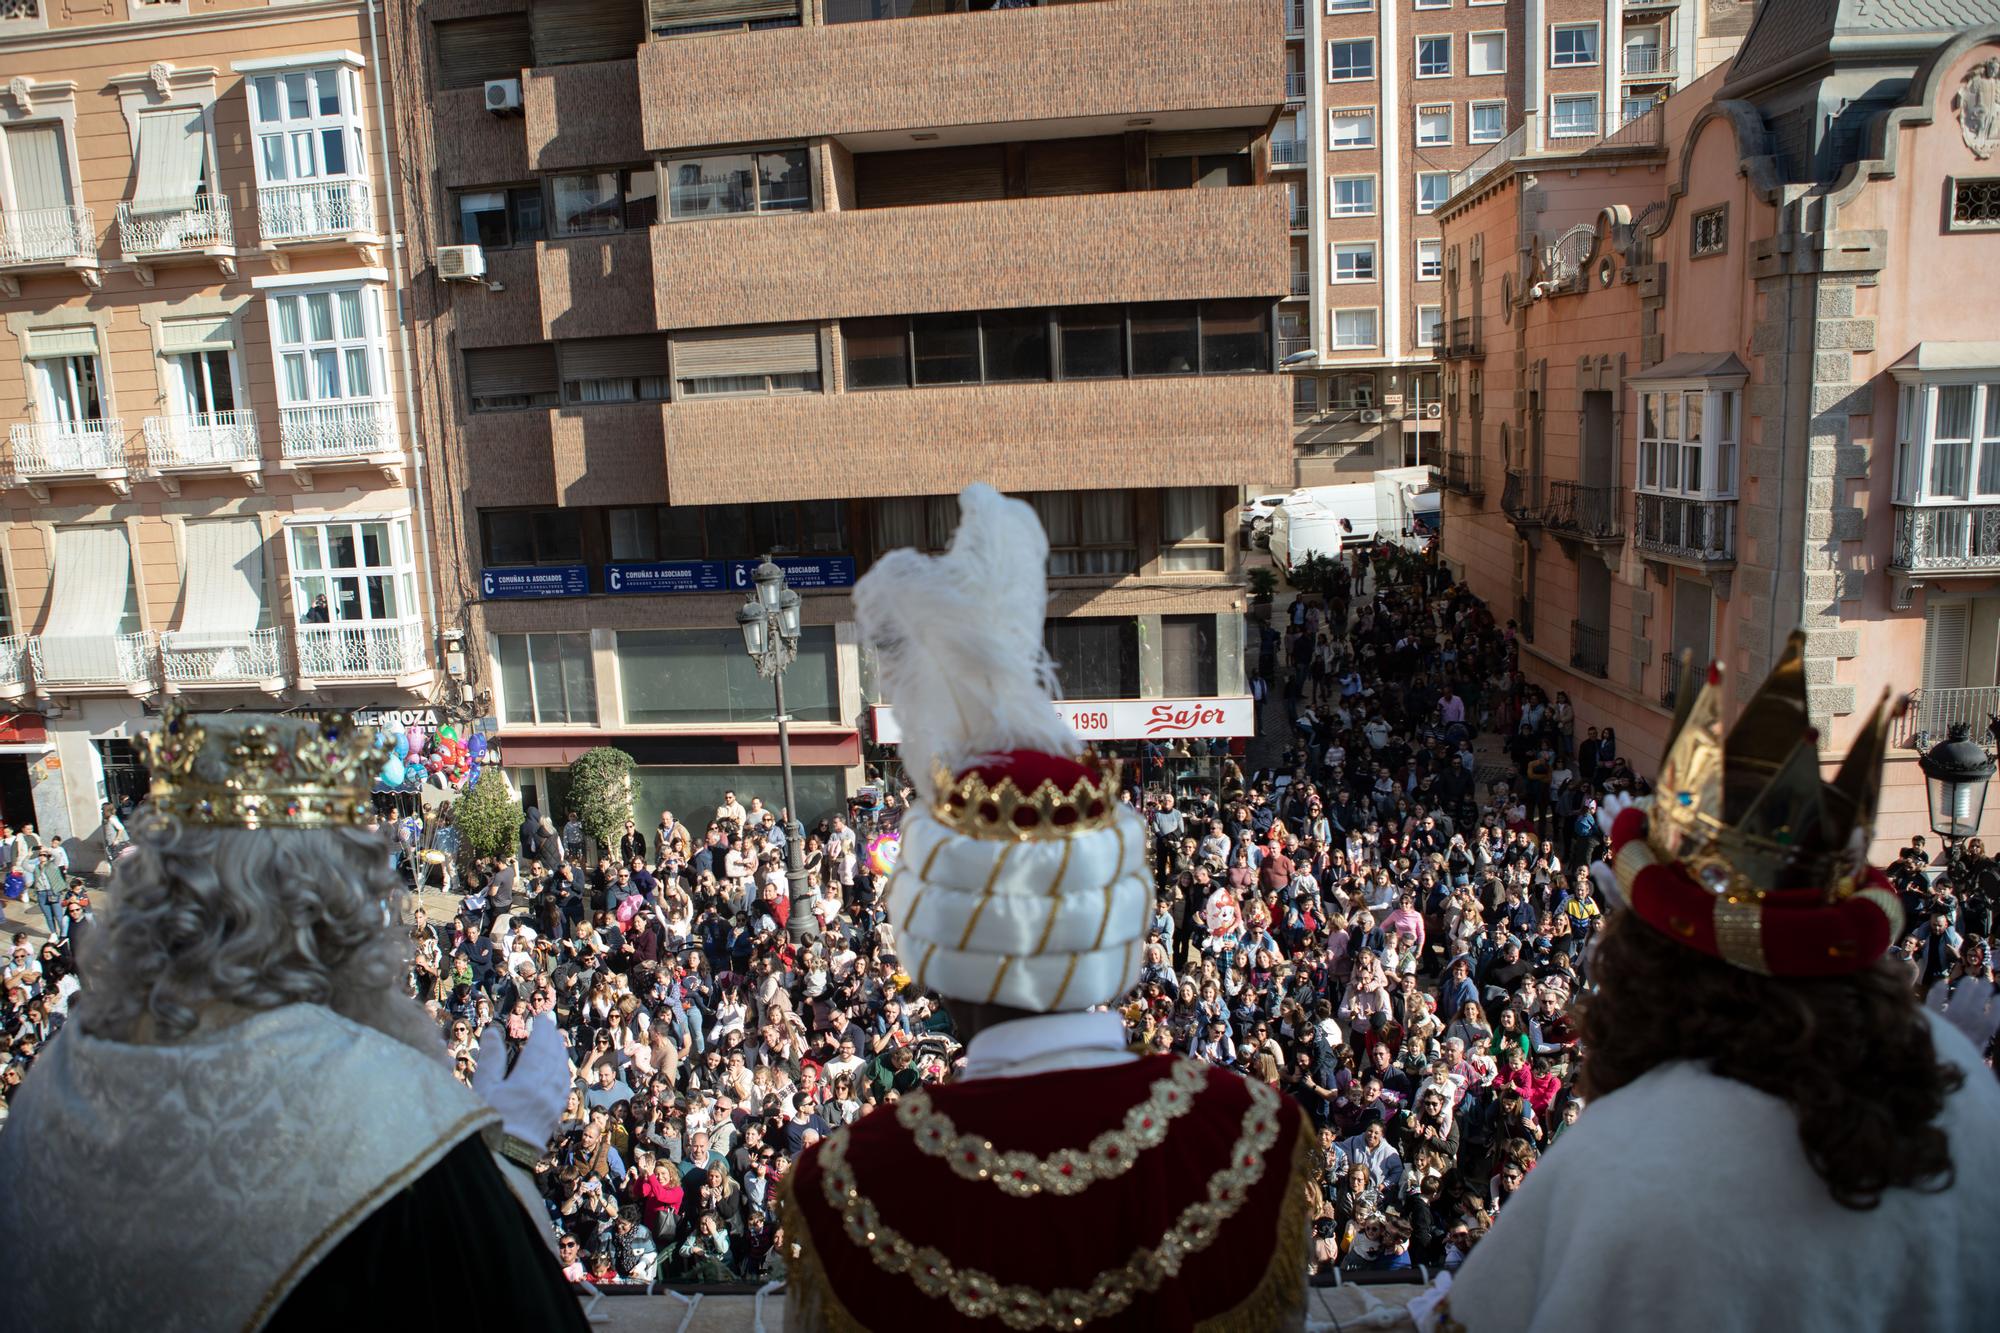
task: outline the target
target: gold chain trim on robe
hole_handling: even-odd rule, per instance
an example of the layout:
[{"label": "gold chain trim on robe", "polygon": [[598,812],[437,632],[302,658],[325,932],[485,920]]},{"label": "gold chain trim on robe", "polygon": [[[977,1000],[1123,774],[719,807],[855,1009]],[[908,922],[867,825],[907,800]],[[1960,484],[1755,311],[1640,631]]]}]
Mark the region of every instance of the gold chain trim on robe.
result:
[{"label": "gold chain trim on robe", "polygon": [[1195,1333],[1265,1333],[1273,1328],[1301,1328],[1307,1300],[1307,1274],[1312,1241],[1310,1226],[1315,1209],[1308,1191],[1319,1170],[1316,1135],[1311,1122],[1302,1115],[1293,1136],[1288,1185],[1280,1207],[1269,1261],[1258,1285],[1231,1309],[1195,1324]]},{"label": "gold chain trim on robe", "polygon": [[991,1141],[960,1133],[950,1117],[935,1110],[927,1091],[917,1090],[900,1098],[895,1112],[898,1123],[911,1133],[915,1146],[926,1155],[944,1160],[956,1175],[973,1182],[988,1180],[1012,1197],[1027,1198],[1045,1191],[1062,1196],[1076,1196],[1098,1181],[1114,1179],[1126,1173],[1142,1153],[1165,1142],[1171,1122],[1188,1112],[1208,1079],[1206,1066],[1181,1059],[1170,1073],[1152,1084],[1147,1098],[1127,1111],[1122,1127],[1103,1131],[1084,1149],[1063,1149],[1044,1159],[1024,1151],[998,1151]]},{"label": "gold chain trim on robe", "polygon": [[884,1224],[873,1202],[861,1194],[846,1157],[848,1134],[840,1130],[821,1145],[822,1192],[828,1205],[840,1213],[847,1236],[882,1271],[907,1276],[927,1297],[948,1299],[961,1314],[970,1319],[997,1318],[1013,1329],[1075,1329],[1092,1320],[1113,1317],[1178,1274],[1185,1261],[1212,1245],[1223,1223],[1236,1214],[1263,1173],[1280,1126],[1278,1093],[1262,1083],[1245,1081],[1251,1099],[1227,1163],[1209,1178],[1205,1199],[1189,1205],[1154,1247],[1136,1249],[1124,1265],[1098,1274],[1088,1289],[1060,1288],[1047,1292],[1021,1284],[1005,1284],[981,1270],[959,1268],[933,1247],[917,1246]]}]

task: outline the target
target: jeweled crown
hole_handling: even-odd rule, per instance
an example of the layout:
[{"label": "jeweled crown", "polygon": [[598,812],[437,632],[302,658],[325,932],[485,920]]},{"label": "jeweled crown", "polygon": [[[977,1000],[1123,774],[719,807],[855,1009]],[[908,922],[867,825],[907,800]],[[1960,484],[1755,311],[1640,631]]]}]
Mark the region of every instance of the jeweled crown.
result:
[{"label": "jeweled crown", "polygon": [[940,764],[933,769],[938,798],[931,808],[933,816],[947,827],[969,837],[1029,840],[1054,839],[1109,826],[1115,815],[1119,785],[1117,760],[1086,760],[1085,773],[1066,788],[1047,778],[1025,791],[1010,776],[991,781],[975,767],[955,776]]},{"label": "jeweled crown", "polygon": [[1721,667],[1713,664],[1701,673],[1684,659],[1675,723],[1659,773],[1646,838],[1661,861],[1678,861],[1694,879],[1716,893],[1753,900],[1772,890],[1818,888],[1832,901],[1852,894],[1861,884],[1878,807],[1891,710],[1886,691],[1831,782],[1821,781],[1817,731],[1810,723],[1804,669],[1804,634],[1794,631],[1776,665],[1724,738],[1721,728]]},{"label": "jeweled crown", "polygon": [[375,729],[357,723],[348,715],[330,712],[287,714],[214,714],[202,719],[171,702],[163,711],[160,728],[139,739],[152,775],[150,801],[157,810],[187,823],[250,829],[362,826],[375,820],[370,791],[382,761]]}]

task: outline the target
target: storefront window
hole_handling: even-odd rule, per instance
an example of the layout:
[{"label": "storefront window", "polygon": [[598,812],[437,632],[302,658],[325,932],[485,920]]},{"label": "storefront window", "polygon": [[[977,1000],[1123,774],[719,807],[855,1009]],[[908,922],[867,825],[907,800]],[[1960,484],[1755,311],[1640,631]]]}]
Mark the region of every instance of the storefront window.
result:
[{"label": "storefront window", "polygon": [[[619,631],[617,650],[627,726],[769,721],[775,713],[772,683],[760,677],[736,629]],[[793,721],[839,721],[839,703],[834,636],[831,626],[807,626],[801,637],[798,660],[785,672],[787,709]]]},{"label": "storefront window", "polygon": [[1139,695],[1137,629],[1135,620],[1122,618],[1053,618],[1045,623],[1045,643],[1054,664],[1065,699],[1102,699],[1135,698]]}]

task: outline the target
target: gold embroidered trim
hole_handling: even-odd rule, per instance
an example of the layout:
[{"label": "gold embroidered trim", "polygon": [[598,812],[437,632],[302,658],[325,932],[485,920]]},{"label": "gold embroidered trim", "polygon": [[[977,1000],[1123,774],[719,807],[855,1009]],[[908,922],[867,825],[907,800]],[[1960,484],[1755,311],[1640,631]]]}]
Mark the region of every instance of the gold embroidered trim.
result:
[{"label": "gold embroidered trim", "polygon": [[933,1299],[946,1299],[967,1319],[996,1318],[1013,1329],[1073,1329],[1092,1320],[1113,1317],[1178,1274],[1185,1262],[1213,1244],[1222,1224],[1237,1213],[1266,1169],[1266,1157],[1280,1129],[1278,1093],[1261,1083],[1245,1081],[1251,1099],[1227,1163],[1209,1178],[1205,1199],[1189,1205],[1154,1247],[1136,1249],[1124,1265],[1098,1274],[1088,1289],[1059,1288],[1046,1292],[1022,1284],[1006,1284],[979,1269],[960,1269],[934,1247],[918,1246],[884,1224],[873,1202],[859,1193],[857,1180],[845,1159],[849,1133],[840,1130],[821,1145],[822,1190],[828,1205],[840,1213],[847,1237],[882,1271],[908,1276],[921,1293]]},{"label": "gold embroidered trim", "polygon": [[1736,901],[1726,898],[1716,898],[1713,908],[1713,925],[1718,951],[1724,960],[1738,967],[1763,975],[1770,975],[1770,969],[1765,957],[1762,940],[1763,903],[1755,901]]},{"label": "gold embroidered trim", "polygon": [[1043,1159],[1024,1151],[998,1151],[992,1142],[961,1133],[949,1117],[934,1108],[926,1090],[913,1091],[899,1100],[895,1113],[899,1124],[911,1133],[915,1146],[927,1156],[942,1159],[959,1177],[972,1181],[988,1180],[1012,1197],[1027,1198],[1045,1191],[1062,1196],[1077,1195],[1098,1181],[1114,1179],[1126,1173],[1142,1153],[1163,1143],[1172,1121],[1186,1114],[1207,1082],[1206,1067],[1193,1061],[1177,1061],[1171,1073],[1152,1084],[1147,1097],[1127,1110],[1122,1126],[1099,1133],[1085,1149],[1063,1149]]}]

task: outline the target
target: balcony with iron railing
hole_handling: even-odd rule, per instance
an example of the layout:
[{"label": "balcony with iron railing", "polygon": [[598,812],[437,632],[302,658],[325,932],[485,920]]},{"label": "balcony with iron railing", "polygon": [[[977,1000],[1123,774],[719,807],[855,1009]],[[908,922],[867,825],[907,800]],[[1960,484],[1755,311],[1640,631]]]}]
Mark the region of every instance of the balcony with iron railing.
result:
[{"label": "balcony with iron railing", "polygon": [[1273,167],[1293,167],[1302,166],[1308,161],[1310,150],[1309,141],[1297,138],[1275,139],[1271,141],[1271,159]]},{"label": "balcony with iron railing", "polygon": [[1291,274],[1291,295],[1295,297],[1302,297],[1310,295],[1311,289],[1310,271],[1295,271]]},{"label": "balcony with iron railing", "polygon": [[1288,211],[1290,230],[1297,232],[1307,230],[1309,223],[1309,206],[1301,201],[1290,204]]},{"label": "balcony with iron railing", "polygon": [[1483,496],[1482,456],[1475,451],[1449,450],[1445,453],[1444,488],[1451,492],[1470,497]]},{"label": "balcony with iron railing", "polygon": [[258,189],[259,234],[265,242],[285,243],[373,238],[375,226],[369,183],[363,179],[342,178],[263,186]]},{"label": "balcony with iron railing", "polygon": [[261,454],[254,413],[246,409],[181,416],[148,417],[143,424],[148,470],[158,473],[195,469],[240,470],[244,464],[256,465]]},{"label": "balcony with iron railing", "polygon": [[1291,38],[1305,35],[1307,25],[1306,6],[1303,0],[1288,0],[1286,7],[1285,35]]},{"label": "balcony with iron railing", "polygon": [[31,685],[27,635],[0,636],[0,699],[15,699],[27,694]]},{"label": "balcony with iron railing", "polygon": [[1624,48],[1622,70],[1626,77],[1657,76],[1672,73],[1676,66],[1676,52],[1674,47],[1654,44],[1628,46]]},{"label": "balcony with iron railing", "polygon": [[1294,71],[1288,70],[1285,74],[1285,93],[1288,100],[1303,100],[1308,95],[1308,74],[1304,71]]},{"label": "balcony with iron railing", "polygon": [[423,630],[418,620],[331,624],[299,624],[293,628],[299,676],[308,679],[371,679],[403,677],[427,670]]},{"label": "balcony with iron railing", "polygon": [[1454,197],[1512,161],[1556,157],[1569,158],[1584,154],[1630,150],[1657,150],[1664,145],[1664,116],[1658,104],[1632,117],[1621,111],[1559,122],[1550,117],[1542,127],[1544,146],[1537,147],[1536,131],[1539,112],[1531,108],[1525,122],[1452,177],[1449,196]]},{"label": "balcony with iron railing", "polygon": [[227,199],[219,195],[203,195],[189,204],[159,207],[133,201],[121,202],[116,210],[121,249],[127,257],[155,259],[176,254],[205,254],[234,248],[233,222]]},{"label": "balcony with iron railing", "polygon": [[1614,486],[1588,485],[1576,481],[1554,480],[1549,483],[1549,500],[1543,523],[1550,531],[1595,543],[1621,542],[1624,535],[1623,512],[1624,488]]},{"label": "balcony with iron railing", "polygon": [[233,637],[204,633],[167,632],[161,640],[162,675],[168,691],[183,692],[208,685],[229,686],[282,682],[284,672],[277,628],[264,628]]},{"label": "balcony with iron railing", "polygon": [[97,241],[94,213],[89,207],[68,206],[0,212],[0,268],[17,268],[70,265],[82,261],[95,262]]},{"label": "balcony with iron railing", "polygon": [[36,679],[46,689],[120,689],[139,694],[152,690],[156,679],[155,637],[149,632],[74,636],[38,635],[29,638],[29,653]]},{"label": "balcony with iron railing", "polygon": [[351,402],[286,406],[279,408],[282,455],[288,461],[305,464],[374,458],[399,451],[392,406],[386,401],[367,400]]},{"label": "balcony with iron railing", "polygon": [[1511,468],[1506,470],[1500,507],[1506,516],[1517,528],[1542,527],[1545,512],[1541,502],[1542,487],[1540,474],[1517,468]]},{"label": "balcony with iron railing", "polygon": [[1608,678],[1608,633],[1605,629],[1591,626],[1579,620],[1572,620],[1570,666],[1599,678]]},{"label": "balcony with iron railing", "polygon": [[1482,321],[1479,316],[1460,316],[1441,322],[1436,352],[1439,358],[1447,360],[1483,358]]},{"label": "balcony with iron railing", "polygon": [[1922,750],[1946,739],[1952,726],[1959,723],[1968,726],[1974,739],[1985,744],[1996,715],[2000,715],[2000,686],[1940,689],[1922,688],[1910,692],[1908,705],[1892,723],[1890,743],[1895,747]]},{"label": "balcony with iron railing", "polygon": [[123,475],[127,467],[125,432],[121,419],[112,418],[75,421],[16,423],[9,431],[13,475],[23,479]]},{"label": "balcony with iron railing", "polygon": [[1635,494],[1635,547],[1642,552],[1675,563],[1705,567],[1734,562],[1734,519],[1737,502],[1733,499],[1697,499],[1641,493]]},{"label": "balcony with iron railing", "polygon": [[1890,569],[1915,573],[1979,575],[2000,573],[2000,504],[1899,504],[1894,507],[1895,522]]},{"label": "balcony with iron railing", "polygon": [[1278,341],[1280,359],[1312,348],[1312,339],[1307,335],[1280,335]]}]

